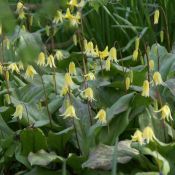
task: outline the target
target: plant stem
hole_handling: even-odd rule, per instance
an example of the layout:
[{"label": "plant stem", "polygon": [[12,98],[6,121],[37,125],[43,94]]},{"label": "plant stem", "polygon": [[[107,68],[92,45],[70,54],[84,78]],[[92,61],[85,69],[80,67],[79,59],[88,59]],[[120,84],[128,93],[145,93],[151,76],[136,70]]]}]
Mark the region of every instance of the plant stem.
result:
[{"label": "plant stem", "polygon": [[45,87],[42,75],[40,75],[40,77],[41,79],[44,92],[45,98],[46,107],[47,111],[50,124],[50,125],[52,129],[52,120],[51,116],[48,105],[48,97],[47,96]]}]

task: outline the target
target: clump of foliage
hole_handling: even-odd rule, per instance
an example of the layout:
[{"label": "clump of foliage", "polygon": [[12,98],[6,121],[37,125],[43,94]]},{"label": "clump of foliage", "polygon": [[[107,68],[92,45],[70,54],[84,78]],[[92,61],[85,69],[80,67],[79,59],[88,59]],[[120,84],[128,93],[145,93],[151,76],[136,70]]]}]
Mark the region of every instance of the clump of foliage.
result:
[{"label": "clump of foliage", "polygon": [[52,174],[75,175],[109,175],[122,174],[144,175],[175,174],[175,161],[174,154],[175,150],[174,109],[175,96],[174,69],[175,56],[173,52],[174,30],[172,26],[175,3],[169,0],[156,2],[152,0],[148,1],[92,0],[65,0],[59,1],[55,0],[41,1],[10,1],[0,0],[0,7],[0,174],[9,175],[13,174],[36,175]]}]

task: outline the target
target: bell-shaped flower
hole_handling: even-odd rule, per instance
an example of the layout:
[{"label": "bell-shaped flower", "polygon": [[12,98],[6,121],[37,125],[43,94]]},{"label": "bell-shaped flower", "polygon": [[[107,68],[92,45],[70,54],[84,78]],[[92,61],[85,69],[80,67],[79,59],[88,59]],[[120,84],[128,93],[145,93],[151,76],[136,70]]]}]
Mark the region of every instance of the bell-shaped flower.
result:
[{"label": "bell-shaped flower", "polygon": [[23,110],[23,105],[19,104],[16,106],[16,110],[14,114],[13,115],[14,117],[12,118],[19,118],[21,121],[23,113],[24,108]]},{"label": "bell-shaped flower", "polygon": [[68,118],[71,117],[69,118],[74,118],[78,119],[76,115],[74,106],[73,105],[69,105],[66,109],[66,111],[60,116],[64,116],[64,119]]},{"label": "bell-shaped flower", "polygon": [[145,80],[143,84],[142,91],[142,96],[147,97],[149,97],[149,84],[148,80]]},{"label": "bell-shaped flower", "polygon": [[73,83],[72,79],[69,73],[66,73],[65,76],[65,85],[70,87]]},{"label": "bell-shaped flower", "polygon": [[137,61],[138,57],[138,49],[135,49],[133,53],[133,56],[132,57],[134,61]]},{"label": "bell-shaped flower", "polygon": [[159,72],[155,72],[153,75],[153,80],[156,86],[159,85],[163,84],[162,78],[160,73]]},{"label": "bell-shaped flower", "polygon": [[171,111],[168,105],[167,104],[163,106],[160,110],[154,112],[161,112],[161,119],[165,120],[166,118],[168,122],[170,120],[168,119],[173,120],[171,113]]},{"label": "bell-shaped flower", "polygon": [[87,81],[90,80],[95,80],[95,75],[91,72],[87,73],[89,74],[84,75],[84,76]]},{"label": "bell-shaped flower", "polygon": [[125,86],[127,91],[130,87],[131,82],[130,77],[126,77],[125,82]]},{"label": "bell-shaped flower", "polygon": [[159,21],[159,17],[160,13],[158,9],[157,9],[154,14],[154,24],[158,24]]},{"label": "bell-shaped flower", "polygon": [[102,124],[106,124],[107,123],[106,116],[106,111],[103,109],[101,109],[97,114],[95,118],[95,119],[99,119],[97,120]]},{"label": "bell-shaped flower", "polygon": [[38,56],[38,59],[37,64],[40,66],[45,66],[45,54],[42,52],[40,52]]},{"label": "bell-shaped flower", "polygon": [[16,63],[11,63],[8,67],[8,69],[12,71],[12,74],[15,70],[16,73],[20,73],[20,71]]},{"label": "bell-shaped flower", "polygon": [[36,70],[34,69],[32,65],[29,65],[26,70],[25,76],[27,77],[25,78],[32,78],[33,80],[34,75],[37,74]]},{"label": "bell-shaped flower", "polygon": [[117,61],[117,51],[115,47],[112,47],[109,52],[109,57],[111,60],[112,61],[118,62]]},{"label": "bell-shaped flower", "polygon": [[152,60],[149,60],[149,67],[152,72],[154,69],[154,60],[150,59]]},{"label": "bell-shaped flower", "polygon": [[143,133],[143,137],[146,141],[146,143],[149,143],[150,141],[154,141],[152,140],[156,138],[154,134],[154,132],[151,127],[147,126],[148,127],[144,128]]},{"label": "bell-shaped flower", "polygon": [[143,142],[143,133],[139,130],[137,129],[133,136],[131,136],[132,138],[133,143],[134,142],[139,142],[142,146]]},{"label": "bell-shaped flower", "polygon": [[87,88],[83,91],[83,97],[87,99],[88,101],[92,102],[94,99],[95,101],[93,92],[92,88],[89,87]]},{"label": "bell-shaped flower", "polygon": [[76,70],[75,63],[74,62],[70,62],[69,67],[69,74],[72,75],[76,75]]},{"label": "bell-shaped flower", "polygon": [[56,67],[55,64],[53,55],[52,54],[48,56],[50,57],[47,58],[47,66],[48,64],[50,68],[55,67]]}]

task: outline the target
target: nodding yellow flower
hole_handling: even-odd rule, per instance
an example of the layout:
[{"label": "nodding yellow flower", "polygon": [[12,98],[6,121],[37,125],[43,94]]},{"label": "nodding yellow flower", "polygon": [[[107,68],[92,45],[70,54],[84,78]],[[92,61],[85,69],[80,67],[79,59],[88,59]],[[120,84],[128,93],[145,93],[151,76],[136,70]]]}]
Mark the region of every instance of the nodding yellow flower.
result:
[{"label": "nodding yellow flower", "polygon": [[78,42],[77,39],[77,35],[75,33],[73,36],[73,42],[76,47]]},{"label": "nodding yellow flower", "polygon": [[136,61],[137,61],[138,55],[138,49],[135,49],[133,53],[133,60]]},{"label": "nodding yellow flower", "polygon": [[53,20],[53,23],[58,24],[60,21],[62,24],[63,20],[63,16],[62,11],[57,10],[56,14]]},{"label": "nodding yellow flower", "polygon": [[164,40],[164,31],[162,31],[164,30],[160,31],[160,40],[162,44]]},{"label": "nodding yellow flower", "polygon": [[9,76],[9,71],[6,70],[5,73],[5,78],[8,82],[9,81],[10,75]]},{"label": "nodding yellow flower", "polygon": [[45,66],[45,54],[42,52],[40,52],[38,56],[38,58],[37,65],[41,66]]},{"label": "nodding yellow flower", "polygon": [[0,64],[0,74],[3,74],[3,67],[1,63]]},{"label": "nodding yellow flower", "polygon": [[51,67],[49,68],[56,67],[55,64],[53,55],[52,54],[48,56],[50,57],[47,58],[47,65],[49,65]]},{"label": "nodding yellow flower", "polygon": [[62,60],[64,56],[62,51],[61,50],[57,50],[55,56],[56,59],[58,60]]},{"label": "nodding yellow flower", "polygon": [[25,13],[22,9],[20,12],[19,10],[19,19],[23,20],[24,18],[25,20]]},{"label": "nodding yellow flower", "polygon": [[143,83],[142,96],[149,97],[149,84],[148,80],[145,80]]},{"label": "nodding yellow flower", "polygon": [[63,96],[65,96],[69,91],[69,87],[66,85],[65,84],[62,88],[60,95]]},{"label": "nodding yellow flower", "polygon": [[135,50],[138,50],[139,49],[140,39],[138,36],[135,41]]},{"label": "nodding yellow flower", "polygon": [[149,66],[150,70],[154,70],[154,60],[150,59],[152,60],[149,60]]},{"label": "nodding yellow flower", "polygon": [[24,70],[24,67],[22,62],[20,60],[18,63],[19,70]]},{"label": "nodding yellow flower", "polygon": [[73,83],[72,79],[69,73],[66,73],[65,76],[65,85],[67,86],[71,86]]},{"label": "nodding yellow flower", "polygon": [[170,109],[168,105],[164,105],[160,110],[154,112],[161,112],[161,119],[165,120],[166,118],[168,122],[170,120],[168,119],[173,120]]},{"label": "nodding yellow flower", "polygon": [[109,58],[113,61],[117,61],[117,51],[115,47],[112,47],[109,52]]},{"label": "nodding yellow flower", "polygon": [[8,67],[8,69],[12,71],[12,74],[15,70],[16,73],[20,73],[20,72],[19,68],[18,68],[16,63],[11,63]]},{"label": "nodding yellow flower", "polygon": [[87,43],[86,39],[84,42],[85,51],[85,55],[86,54],[89,56],[93,56],[94,50],[94,46],[92,42],[91,41]]},{"label": "nodding yellow flower", "polygon": [[156,86],[159,85],[163,84],[162,78],[160,73],[159,72],[155,72],[153,75],[153,79]]},{"label": "nodding yellow flower", "polygon": [[127,91],[130,87],[131,82],[130,77],[126,77],[125,82],[126,89]]},{"label": "nodding yellow flower", "polygon": [[90,80],[95,80],[95,75],[91,72],[87,73],[89,74],[84,75],[84,76],[87,81]]},{"label": "nodding yellow flower", "polygon": [[32,78],[33,80],[34,75],[37,74],[37,73],[33,67],[34,66],[31,65],[27,66],[27,69],[25,74],[26,78]]},{"label": "nodding yellow flower", "polygon": [[154,24],[158,24],[159,21],[159,17],[160,13],[158,9],[157,9],[154,14]]},{"label": "nodding yellow flower", "polygon": [[16,8],[16,10],[19,14],[20,11],[24,9],[24,4],[22,2],[18,2]]},{"label": "nodding yellow flower", "polygon": [[85,99],[86,98],[88,101],[92,102],[94,99],[95,101],[93,92],[92,88],[89,87],[87,88],[83,91],[83,95]]},{"label": "nodding yellow flower", "polygon": [[105,67],[106,71],[110,71],[111,63],[111,61],[109,57],[108,58],[106,61]]},{"label": "nodding yellow flower", "polygon": [[131,136],[132,138],[133,143],[134,142],[139,142],[142,146],[143,142],[143,135],[141,131],[137,129],[133,136]]},{"label": "nodding yellow flower", "polygon": [[5,94],[4,97],[5,102],[8,104],[12,103],[11,102],[9,94]]},{"label": "nodding yellow flower", "polygon": [[147,126],[148,127],[144,128],[143,133],[143,137],[146,141],[146,143],[149,143],[150,141],[154,141],[152,140],[156,138],[153,131],[151,127]]},{"label": "nodding yellow flower", "polygon": [[78,119],[76,115],[74,106],[73,105],[69,105],[66,110],[61,116],[64,116],[64,119],[69,118],[67,117],[74,118]]},{"label": "nodding yellow flower", "polygon": [[64,18],[69,19],[69,20],[74,18],[74,17],[71,13],[69,8],[67,8],[66,13],[64,17]]},{"label": "nodding yellow flower", "polygon": [[69,74],[72,75],[76,75],[76,70],[75,63],[74,62],[70,62],[69,67]]},{"label": "nodding yellow flower", "polygon": [[2,24],[0,24],[0,37],[2,34]]},{"label": "nodding yellow flower", "polygon": [[99,51],[99,55],[100,59],[105,59],[109,54],[108,50],[108,46],[106,46],[106,47],[103,51]]},{"label": "nodding yellow flower", "polygon": [[70,5],[73,9],[73,7],[77,7],[78,5],[78,4],[77,0],[69,0],[71,1],[67,4]]},{"label": "nodding yellow flower", "polygon": [[106,116],[106,111],[103,109],[101,109],[97,114],[95,118],[95,119],[99,119],[97,120],[102,124],[106,124],[107,123]]},{"label": "nodding yellow flower", "polygon": [[16,110],[14,114],[13,115],[14,117],[12,118],[19,118],[21,121],[23,112],[24,108],[23,110],[23,105],[19,104],[16,106]]}]

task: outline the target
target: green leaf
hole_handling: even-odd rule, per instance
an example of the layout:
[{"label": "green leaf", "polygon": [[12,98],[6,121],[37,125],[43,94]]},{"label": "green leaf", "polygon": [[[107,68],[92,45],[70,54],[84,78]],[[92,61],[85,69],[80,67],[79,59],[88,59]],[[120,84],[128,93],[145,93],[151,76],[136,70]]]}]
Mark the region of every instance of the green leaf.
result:
[{"label": "green leaf", "polygon": [[58,156],[53,152],[48,153],[44,150],[41,150],[36,153],[30,152],[28,156],[28,159],[30,163],[32,166],[35,165],[45,166],[52,162],[57,160],[57,161],[61,162],[65,160],[64,159]]},{"label": "green leaf", "polygon": [[40,129],[34,128],[28,128],[21,131],[20,135],[20,139],[22,146],[22,153],[23,155],[27,155],[31,152],[36,152],[41,149],[47,149],[47,142],[46,138],[44,134]]}]

